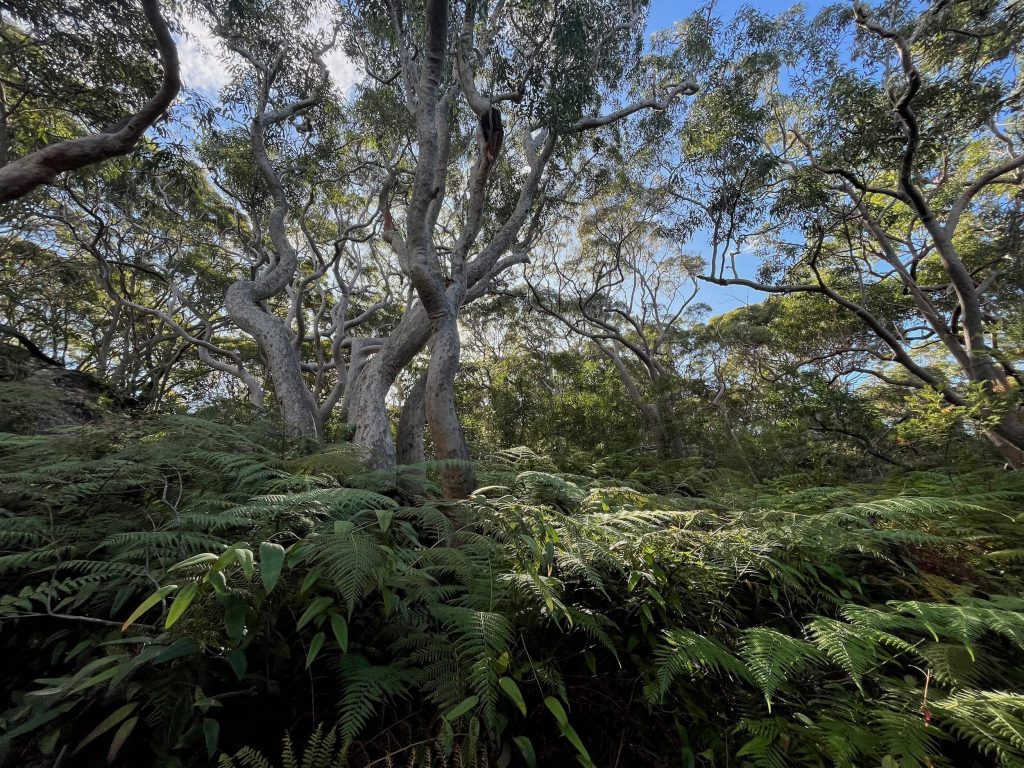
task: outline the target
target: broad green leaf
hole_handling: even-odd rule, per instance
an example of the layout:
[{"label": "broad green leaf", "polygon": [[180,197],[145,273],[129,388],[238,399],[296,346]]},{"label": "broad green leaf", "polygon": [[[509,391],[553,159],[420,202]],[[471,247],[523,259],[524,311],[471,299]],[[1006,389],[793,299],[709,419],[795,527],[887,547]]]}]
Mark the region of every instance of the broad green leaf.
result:
[{"label": "broad green leaf", "polygon": [[300,629],[325,610],[329,606],[333,603],[333,598],[329,597],[319,597],[312,601],[297,622],[297,629]]},{"label": "broad green leaf", "polygon": [[237,648],[225,654],[225,659],[231,667],[239,681],[243,679],[247,670],[247,658],[244,650]]},{"label": "broad green leaf", "polygon": [[177,585],[167,585],[159,589],[153,594],[148,597],[129,617],[121,627],[121,631],[123,632],[149,610],[164,599],[170,593],[177,589]]},{"label": "broad green leaf", "polygon": [[388,529],[394,517],[394,512],[390,510],[377,510],[376,514],[381,532],[386,532]]},{"label": "broad green leaf", "polygon": [[58,727],[49,731],[38,740],[37,745],[41,753],[48,756],[53,754],[59,740],[62,728]]},{"label": "broad green leaf", "polygon": [[530,739],[524,736],[513,737],[514,744],[515,743],[528,767],[529,768],[537,768],[537,763],[536,754]]},{"label": "broad green leaf", "polygon": [[304,594],[315,584],[322,574],[322,569],[318,568],[313,568],[308,573],[300,587],[300,595]]},{"label": "broad green leaf", "polygon": [[114,711],[99,724],[86,736],[81,740],[75,748],[74,753],[76,753],[94,740],[119,724],[133,712],[138,705],[138,702],[131,702]]},{"label": "broad green leaf", "polygon": [[212,570],[222,570],[235,562],[239,562],[246,557],[245,552],[251,559],[252,553],[248,542],[237,542],[229,546],[211,566]]},{"label": "broad green leaf", "polygon": [[239,598],[232,595],[227,598],[225,609],[225,627],[228,638],[237,643],[240,641],[244,633],[246,615],[248,607],[244,601]]},{"label": "broad green leaf", "polygon": [[450,722],[457,719],[471,710],[479,703],[479,697],[475,695],[471,695],[450,710],[450,711],[443,715],[444,720]]},{"label": "broad green leaf", "polygon": [[235,547],[230,547],[222,554],[218,558],[211,566],[211,570],[216,571],[221,571],[228,567],[235,562],[238,556],[238,551]]},{"label": "broad green leaf", "polygon": [[199,652],[199,648],[193,640],[189,638],[179,638],[153,658],[153,664],[159,664],[164,663]]},{"label": "broad green leaf", "polygon": [[306,661],[305,668],[308,669],[311,665],[320,651],[324,644],[326,636],[324,632],[318,632],[312,639],[306,657]]},{"label": "broad green leaf", "polygon": [[200,553],[177,563],[168,569],[169,572],[205,563],[216,561],[219,556],[213,553]]},{"label": "broad green leaf", "polygon": [[281,545],[271,542],[262,542],[259,547],[261,576],[265,592],[269,594],[273,589],[279,579],[285,559],[285,550]]},{"label": "broad green leaf", "polygon": [[138,722],[139,717],[135,716],[123,723],[114,735],[109,748],[107,756],[107,762],[112,763],[116,758],[121,749]]},{"label": "broad green leaf", "polygon": [[212,758],[216,752],[219,735],[219,723],[215,719],[209,718],[205,718],[203,722],[203,730],[205,743],[207,751],[208,757]]},{"label": "broad green leaf", "polygon": [[211,585],[216,593],[222,595],[230,594],[230,590],[227,585],[226,576],[220,571],[211,571],[206,577],[207,580]]},{"label": "broad green leaf", "polygon": [[528,713],[525,701],[518,686],[512,678],[506,677],[501,677],[498,682],[504,693],[513,701],[524,716]]},{"label": "broad green leaf", "polygon": [[197,592],[198,586],[197,582],[190,582],[184,586],[175,598],[168,613],[165,623],[165,629],[171,628],[184,613],[194,598]]},{"label": "broad green leaf", "polygon": [[310,550],[304,540],[300,540],[290,545],[285,549],[286,557],[286,562],[291,566],[297,565],[310,555]]},{"label": "broad green leaf", "polygon": [[352,521],[346,520],[336,520],[333,527],[335,535],[346,535],[354,531],[355,525]]},{"label": "broad green leaf", "polygon": [[251,579],[254,572],[254,554],[252,550],[248,548],[241,548],[236,550],[237,554],[236,560],[241,567],[247,579]]},{"label": "broad green leaf", "polygon": [[554,716],[557,721],[563,728],[569,725],[568,717],[561,703],[556,698],[549,696],[544,699],[544,704]]},{"label": "broad green leaf", "polygon": [[574,729],[571,725],[566,724],[562,729],[562,733],[577,751],[581,759],[580,762],[585,766],[591,768],[593,764],[588,752]]},{"label": "broad green leaf", "polygon": [[330,620],[333,632],[340,647],[343,653],[347,653],[348,647],[348,626],[343,616],[336,613],[331,615]]}]

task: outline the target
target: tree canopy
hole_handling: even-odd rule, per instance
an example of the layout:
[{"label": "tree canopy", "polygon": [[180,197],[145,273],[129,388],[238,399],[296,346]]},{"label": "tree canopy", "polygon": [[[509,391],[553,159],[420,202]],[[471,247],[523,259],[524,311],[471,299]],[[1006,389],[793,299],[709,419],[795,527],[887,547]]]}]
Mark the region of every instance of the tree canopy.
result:
[{"label": "tree canopy", "polygon": [[787,8],[614,0],[0,0],[0,630],[8,692],[0,710],[0,764],[178,766],[675,766],[939,768],[1024,765],[1024,514],[1024,122],[1024,5],[1014,0],[861,0]]}]

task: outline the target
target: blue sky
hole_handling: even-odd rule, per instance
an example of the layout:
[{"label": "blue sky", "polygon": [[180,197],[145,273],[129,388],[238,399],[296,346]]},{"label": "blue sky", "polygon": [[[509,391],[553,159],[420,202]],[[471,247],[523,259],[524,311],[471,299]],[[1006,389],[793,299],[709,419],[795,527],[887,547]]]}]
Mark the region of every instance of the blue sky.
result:
[{"label": "blue sky", "polygon": [[[710,305],[714,314],[720,314],[748,304],[759,303],[767,296],[762,293],[739,286],[719,286],[702,282],[697,300]],[[808,0],[800,3],[784,1],[760,0],[718,0],[715,6],[715,14],[728,19],[743,7],[752,7],[770,14],[778,14],[798,4],[810,15],[829,5],[834,4],[835,0]],[[665,28],[703,6],[703,2],[692,2],[688,0],[652,0],[648,21],[648,30],[651,32]],[[754,277],[757,266],[756,256],[749,254],[740,254],[737,258],[740,276],[750,279]],[[688,245],[687,250],[696,253],[702,251],[699,233]]]},{"label": "blue sky", "polygon": [[[185,13],[181,23],[187,34],[178,37],[183,76],[186,84],[208,97],[215,97],[216,91],[228,81],[229,70],[224,63],[226,52],[204,23]],[[765,295],[742,287],[717,286],[704,283],[698,300],[710,305],[715,314],[728,311],[737,307],[762,301]],[[705,5],[704,0],[652,0],[647,24],[649,32],[666,28]],[[797,3],[786,0],[718,0],[713,11],[721,17],[730,18],[743,7],[749,6],[771,14],[781,13]],[[339,52],[325,62],[335,84],[341,92],[347,92],[358,76],[356,68]],[[742,277],[753,277],[757,266],[755,256],[741,253],[736,260]],[[808,13],[813,13],[836,0],[807,0],[801,4]],[[688,252],[699,253],[705,249],[699,235],[686,245]],[[323,14],[318,14],[311,25],[312,31],[321,28],[327,17]]]},{"label": "blue sky", "polygon": [[[741,7],[752,7],[771,14],[777,14],[797,4],[802,5],[807,11],[812,13],[833,3],[820,0],[807,0],[801,3],[781,1],[761,0],[719,0],[715,5],[716,14],[725,17],[733,16]],[[652,0],[648,23],[649,30],[665,28],[703,5],[703,2],[692,2],[685,0]]]}]

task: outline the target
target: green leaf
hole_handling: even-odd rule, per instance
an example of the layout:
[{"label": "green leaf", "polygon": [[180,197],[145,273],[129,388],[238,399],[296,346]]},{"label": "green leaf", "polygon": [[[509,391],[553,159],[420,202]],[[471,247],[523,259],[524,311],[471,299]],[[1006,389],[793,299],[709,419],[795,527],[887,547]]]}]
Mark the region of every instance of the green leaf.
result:
[{"label": "green leaf", "polygon": [[117,709],[107,717],[99,724],[86,736],[82,739],[76,747],[73,754],[78,752],[84,747],[117,725],[131,714],[138,707],[138,702],[131,702]]},{"label": "green leaf", "polygon": [[247,670],[247,658],[243,649],[235,649],[225,654],[225,659],[231,667],[240,682],[243,678]]},{"label": "green leaf", "polygon": [[513,737],[513,740],[520,752],[528,768],[537,768],[537,763],[536,754],[530,739],[524,736]]},{"label": "green leaf", "polygon": [[238,549],[232,546],[222,553],[212,565],[210,570],[219,571],[223,570],[235,562],[238,555]]},{"label": "green leaf", "polygon": [[333,527],[335,535],[346,535],[352,532],[356,525],[350,520],[336,520]]},{"label": "green leaf", "polygon": [[379,526],[382,533],[387,531],[394,517],[394,511],[381,509],[376,511]]},{"label": "green leaf", "polygon": [[583,764],[589,767],[594,765],[589,754],[578,735],[571,725],[566,724],[562,729],[562,733],[577,751]]},{"label": "green leaf", "polygon": [[544,699],[544,704],[554,716],[558,722],[563,728],[569,725],[568,717],[561,703],[556,698],[549,696]]},{"label": "green leaf", "polygon": [[114,735],[109,748],[107,756],[107,762],[112,763],[116,758],[121,749],[138,722],[139,717],[135,716],[123,723]]},{"label": "green leaf", "polygon": [[269,594],[277,583],[281,574],[285,558],[285,550],[281,545],[271,542],[262,542],[259,547],[261,576],[265,592]]},{"label": "green leaf", "polygon": [[299,594],[303,595],[315,584],[322,574],[322,569],[318,568],[312,568],[307,574],[301,585]]},{"label": "green leaf", "polygon": [[175,598],[168,613],[164,626],[166,630],[172,627],[184,613],[194,598],[197,592],[198,586],[197,582],[190,582],[184,586]]},{"label": "green leaf", "polygon": [[179,638],[164,650],[154,657],[153,662],[155,664],[165,663],[179,658],[197,653],[199,649],[195,642],[189,638]]},{"label": "green leaf", "polygon": [[651,586],[647,586],[645,590],[658,604],[663,610],[665,607],[665,601],[661,594]]},{"label": "green leaf", "polygon": [[222,595],[230,594],[230,590],[227,585],[226,576],[220,571],[211,571],[206,577],[207,580],[211,585],[216,593]]},{"label": "green leaf", "polygon": [[479,697],[473,694],[462,701],[443,716],[444,720],[449,722],[458,718],[472,710],[479,703]]},{"label": "green leaf", "polygon": [[169,572],[209,562],[217,561],[218,555],[211,553],[200,553],[179,562],[169,568],[168,571]]},{"label": "green leaf", "polygon": [[228,638],[234,642],[239,642],[244,634],[246,613],[248,608],[247,604],[242,600],[232,595],[227,598],[225,609],[225,627]]},{"label": "green leaf", "polygon": [[129,617],[121,627],[121,631],[123,632],[149,610],[164,599],[170,593],[177,589],[177,585],[167,585],[159,589],[142,603]]},{"label": "green leaf", "polygon": [[252,550],[248,548],[241,548],[236,550],[237,556],[237,561],[245,574],[246,578],[251,579],[254,572],[254,554]]},{"label": "green leaf", "polygon": [[306,657],[306,661],[305,668],[308,670],[323,646],[326,637],[324,632],[318,632],[312,639]]},{"label": "green leaf", "polygon": [[300,629],[325,610],[329,606],[333,603],[333,598],[329,597],[320,597],[313,600],[298,620],[296,627]]},{"label": "green leaf", "polygon": [[38,740],[37,745],[41,753],[48,756],[52,755],[58,743],[61,732],[61,728],[59,727],[49,731]]},{"label": "green leaf", "polygon": [[528,713],[525,701],[518,686],[512,678],[506,677],[501,677],[498,682],[504,693],[513,701],[524,716]]},{"label": "green leaf", "polygon": [[216,752],[219,735],[219,723],[215,719],[209,718],[205,718],[203,722],[203,731],[208,757],[212,758]]},{"label": "green leaf", "polygon": [[340,647],[343,653],[347,653],[348,647],[348,626],[343,616],[336,613],[331,615],[330,620],[333,632]]}]

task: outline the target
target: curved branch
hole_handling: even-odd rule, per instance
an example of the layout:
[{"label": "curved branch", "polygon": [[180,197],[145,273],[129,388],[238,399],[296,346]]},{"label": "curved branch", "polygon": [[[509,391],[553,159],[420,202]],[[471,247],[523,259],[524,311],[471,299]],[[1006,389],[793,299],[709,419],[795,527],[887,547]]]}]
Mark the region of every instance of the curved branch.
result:
[{"label": "curved branch", "polygon": [[164,68],[163,80],[159,91],[136,113],[115,127],[93,135],[57,142],[31,153],[0,168],[0,203],[14,200],[27,194],[39,186],[52,182],[58,174],[79,169],[132,151],[139,139],[161,116],[175,99],[180,89],[180,67],[176,47],[167,24],[160,12],[158,0],[142,0],[142,6],[148,22],[155,36]]}]

